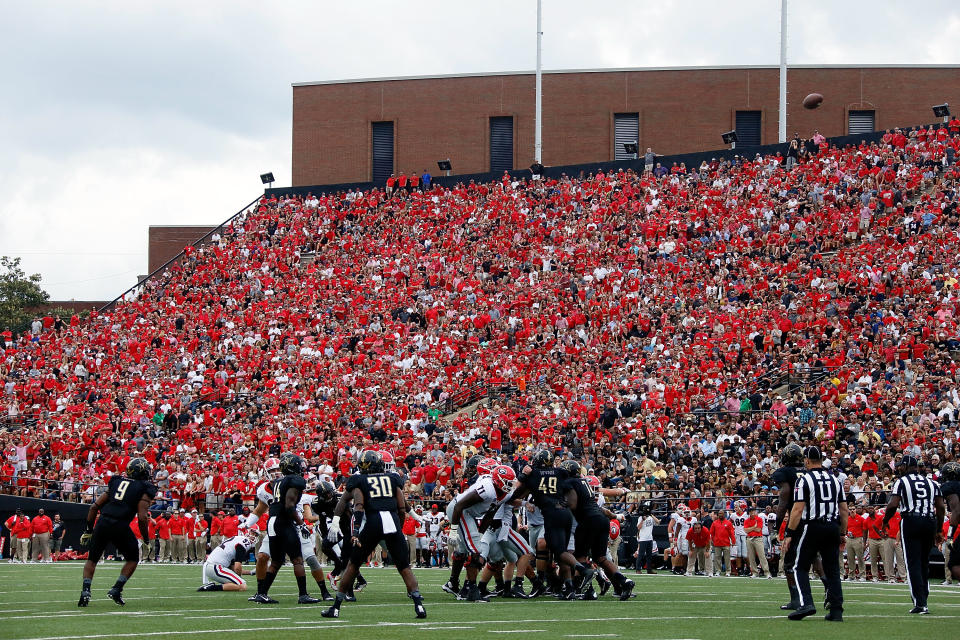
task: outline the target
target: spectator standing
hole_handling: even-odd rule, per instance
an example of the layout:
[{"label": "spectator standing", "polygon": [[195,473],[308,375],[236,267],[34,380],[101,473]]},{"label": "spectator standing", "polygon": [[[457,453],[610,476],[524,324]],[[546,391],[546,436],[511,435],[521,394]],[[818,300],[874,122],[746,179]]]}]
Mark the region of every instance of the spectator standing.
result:
[{"label": "spectator standing", "polygon": [[52,562],[50,555],[50,539],[53,528],[53,521],[45,513],[44,509],[41,508],[31,522],[33,538],[33,542],[32,555],[35,562],[41,562],[41,556],[44,562]]},{"label": "spectator standing", "polygon": [[730,548],[735,542],[735,531],[732,522],[726,518],[726,510],[720,510],[716,520],[711,524],[710,531],[713,550],[713,575],[719,576],[725,568],[727,578],[731,576],[731,557]]},{"label": "spectator standing", "polygon": [[647,147],[646,151],[644,154],[644,162],[645,160],[644,169],[645,173],[649,173],[653,171],[654,166],[657,155],[653,152],[651,147]]},{"label": "spectator standing", "polygon": [[425,169],[420,177],[421,185],[421,189],[426,192],[430,190],[431,186],[432,178],[431,174]]}]

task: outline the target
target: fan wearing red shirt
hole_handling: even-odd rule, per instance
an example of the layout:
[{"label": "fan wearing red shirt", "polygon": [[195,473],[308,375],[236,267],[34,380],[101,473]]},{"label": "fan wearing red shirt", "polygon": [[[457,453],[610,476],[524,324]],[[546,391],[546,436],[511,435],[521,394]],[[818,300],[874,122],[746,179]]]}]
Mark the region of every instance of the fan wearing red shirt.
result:
[{"label": "fan wearing red shirt", "polygon": [[431,462],[423,466],[424,482],[424,496],[431,496],[436,485],[439,468]]},{"label": "fan wearing red shirt", "polygon": [[712,575],[708,567],[709,557],[709,550],[711,535],[710,530],[704,528],[698,520],[687,532],[686,538],[689,543],[689,548],[687,570],[687,576],[694,572],[699,575],[705,573]]},{"label": "fan wearing red shirt", "polygon": [[726,511],[720,511],[717,519],[711,524],[710,531],[711,542],[714,548],[713,557],[713,575],[721,575],[722,568],[726,567],[726,576],[731,576],[731,562],[730,547],[735,543],[735,531],[732,522],[726,518]]}]

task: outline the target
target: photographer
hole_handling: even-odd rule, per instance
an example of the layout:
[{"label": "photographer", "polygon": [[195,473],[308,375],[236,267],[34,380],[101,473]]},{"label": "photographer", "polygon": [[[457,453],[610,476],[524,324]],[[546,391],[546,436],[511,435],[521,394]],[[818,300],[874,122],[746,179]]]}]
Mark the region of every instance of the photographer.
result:
[{"label": "photographer", "polygon": [[660,524],[660,520],[652,515],[652,506],[649,501],[645,501],[640,504],[638,515],[637,533],[638,548],[634,555],[636,559],[635,564],[635,569],[638,573],[645,568],[648,574],[656,573],[652,565],[653,555],[653,530],[654,526]]}]

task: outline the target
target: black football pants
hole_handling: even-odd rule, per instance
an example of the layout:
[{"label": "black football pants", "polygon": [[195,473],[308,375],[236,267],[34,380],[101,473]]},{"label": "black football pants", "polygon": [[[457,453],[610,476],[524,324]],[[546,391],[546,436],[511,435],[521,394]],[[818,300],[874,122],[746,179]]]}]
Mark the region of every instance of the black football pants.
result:
[{"label": "black football pants", "polygon": [[792,568],[799,592],[801,606],[813,605],[809,575],[810,569],[818,554],[820,554],[828,593],[828,608],[842,609],[843,601],[839,561],[839,547],[841,540],[838,522],[811,521],[801,525],[791,540],[791,545],[796,545],[796,559]]}]

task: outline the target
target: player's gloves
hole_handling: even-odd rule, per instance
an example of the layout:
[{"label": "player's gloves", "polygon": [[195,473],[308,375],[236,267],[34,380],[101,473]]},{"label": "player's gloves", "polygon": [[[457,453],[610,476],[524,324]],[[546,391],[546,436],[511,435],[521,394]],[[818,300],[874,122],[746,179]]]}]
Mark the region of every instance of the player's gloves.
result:
[{"label": "player's gloves", "polygon": [[361,528],[364,515],[364,511],[359,510],[355,510],[352,521],[352,525],[351,534],[353,538],[359,538]]},{"label": "player's gloves", "polygon": [[311,536],[311,532],[309,528],[305,525],[299,525],[298,529],[300,535],[303,540],[309,540]]},{"label": "player's gloves", "polygon": [[331,544],[335,544],[338,542],[340,535],[340,516],[333,516],[331,523],[331,525],[328,530],[326,538]]},{"label": "player's gloves", "polygon": [[86,548],[84,547],[89,547],[90,543],[92,540],[93,534],[90,532],[86,532],[80,536],[80,546]]}]

